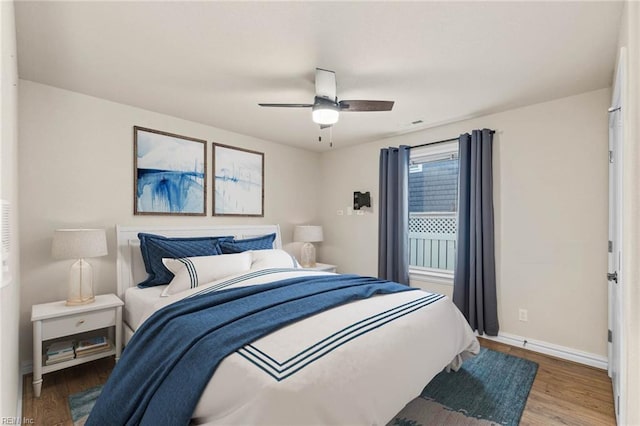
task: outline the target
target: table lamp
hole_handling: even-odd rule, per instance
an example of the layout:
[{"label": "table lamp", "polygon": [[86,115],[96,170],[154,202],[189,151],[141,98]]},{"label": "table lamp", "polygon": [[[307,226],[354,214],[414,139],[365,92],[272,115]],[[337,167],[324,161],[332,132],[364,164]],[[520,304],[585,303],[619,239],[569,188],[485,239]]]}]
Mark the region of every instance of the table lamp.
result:
[{"label": "table lamp", "polygon": [[83,259],[87,258],[103,256],[108,254],[107,250],[106,233],[104,229],[60,229],[54,231],[52,247],[52,256],[57,259],[79,259],[71,266],[69,279],[68,294],[66,305],[80,305],[94,302],[93,279],[93,273],[91,265]]},{"label": "table lamp", "polygon": [[316,250],[312,242],[319,242],[323,241],[323,231],[322,226],[310,225],[302,225],[300,226],[296,226],[294,230],[294,242],[304,242],[301,248],[301,257],[300,261],[302,266],[307,268],[316,266]]}]

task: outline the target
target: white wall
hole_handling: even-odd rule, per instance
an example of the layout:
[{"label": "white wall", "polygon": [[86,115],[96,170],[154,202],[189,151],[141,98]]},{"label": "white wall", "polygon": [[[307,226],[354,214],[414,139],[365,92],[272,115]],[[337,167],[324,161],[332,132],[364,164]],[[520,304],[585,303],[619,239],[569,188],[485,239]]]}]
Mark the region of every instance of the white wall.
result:
[{"label": "white wall", "polygon": [[13,222],[10,231],[12,237],[10,267],[12,280],[9,285],[0,289],[0,417],[16,417],[20,397],[18,393],[20,377],[19,371],[18,336],[18,319],[20,299],[19,288],[20,279],[18,271],[18,231],[17,220],[18,216],[17,195],[17,119],[18,83],[16,45],[13,1],[2,1],[0,5],[0,42],[1,46],[0,87],[1,106],[0,137],[0,198],[11,202]]},{"label": "white wall", "polygon": [[[337,264],[341,272],[377,275],[378,156],[380,147],[412,145],[454,137],[474,129],[487,127],[497,130],[494,141],[494,200],[496,233],[498,305],[501,332],[522,336],[603,356],[607,354],[607,288],[605,275],[607,263],[607,109],[610,98],[610,89],[596,91],[361,145],[327,152],[322,154],[322,222],[326,231],[319,258],[324,262]],[[372,191],[373,211],[364,215],[336,215],[336,211],[350,206],[353,191]],[[424,287],[449,294],[451,287],[419,283]],[[518,322],[518,308],[528,309],[529,322]]]},{"label": "white wall", "polygon": [[[20,143],[19,150],[22,266],[21,341],[23,360],[31,358],[31,337],[30,309],[33,304],[65,299],[69,262],[52,260],[50,253],[53,229],[69,227],[102,227],[107,229],[109,256],[92,260],[96,282],[96,294],[115,292],[115,225],[170,224],[211,224],[280,223],[284,245],[291,241],[293,225],[318,221],[319,153],[297,149],[136,108],[28,81],[21,80],[19,97],[20,127]],[[133,216],[133,129],[135,125],[207,140],[209,177],[208,217]],[[211,217],[211,141],[265,152],[265,218],[227,218]]]}]

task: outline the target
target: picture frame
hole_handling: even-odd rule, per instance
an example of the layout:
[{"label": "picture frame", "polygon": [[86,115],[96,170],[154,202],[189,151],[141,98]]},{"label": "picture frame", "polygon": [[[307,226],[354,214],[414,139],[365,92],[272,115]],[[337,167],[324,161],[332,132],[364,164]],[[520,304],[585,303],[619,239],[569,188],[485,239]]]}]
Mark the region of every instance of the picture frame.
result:
[{"label": "picture frame", "polygon": [[217,143],[214,142],[212,151],[213,163],[213,216],[223,216],[264,217],[264,153]]},{"label": "picture frame", "polygon": [[168,215],[191,216],[207,216],[207,142],[203,140],[138,126],[134,126],[134,215]]}]

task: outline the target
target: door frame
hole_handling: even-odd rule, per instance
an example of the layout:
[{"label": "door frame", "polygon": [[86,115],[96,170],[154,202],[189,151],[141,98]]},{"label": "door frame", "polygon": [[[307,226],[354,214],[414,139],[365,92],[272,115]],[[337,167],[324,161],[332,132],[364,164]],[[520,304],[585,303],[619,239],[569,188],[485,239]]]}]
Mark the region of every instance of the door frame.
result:
[{"label": "door frame", "polygon": [[[623,196],[624,120],[626,77],[626,49],[622,46],[615,75],[610,109],[608,118],[610,159],[609,164],[609,219],[608,228],[609,240],[614,242],[612,253],[608,253],[608,273],[617,273],[617,283],[608,281],[608,316],[609,328],[613,335],[612,341],[608,346],[609,363],[608,372],[612,380],[615,413],[618,424],[625,424],[626,414],[626,366],[626,338],[624,330],[624,269],[622,261],[622,250],[624,246],[623,219],[624,200]],[[617,132],[612,131],[612,127],[617,127]],[[615,215],[615,220],[612,224],[612,215]]]}]

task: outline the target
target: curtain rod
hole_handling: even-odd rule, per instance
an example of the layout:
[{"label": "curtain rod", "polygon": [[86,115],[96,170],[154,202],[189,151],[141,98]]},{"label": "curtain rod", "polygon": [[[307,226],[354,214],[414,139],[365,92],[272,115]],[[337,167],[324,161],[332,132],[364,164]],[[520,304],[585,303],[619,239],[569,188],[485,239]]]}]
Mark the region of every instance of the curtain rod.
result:
[{"label": "curtain rod", "polygon": [[[449,142],[455,141],[459,140],[459,137],[455,137],[457,138],[452,138],[443,140],[435,141],[409,147],[411,148],[409,149],[423,147],[425,146],[432,145]],[[491,134],[495,134],[495,130],[490,130]]]},{"label": "curtain rod", "polygon": [[410,149],[417,148],[425,146],[432,145],[449,142],[456,141],[460,138],[449,138],[451,139],[447,139],[438,141],[430,142],[418,145],[412,146],[411,145]]}]

